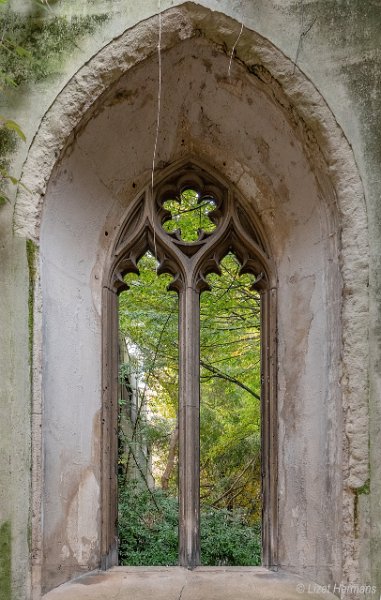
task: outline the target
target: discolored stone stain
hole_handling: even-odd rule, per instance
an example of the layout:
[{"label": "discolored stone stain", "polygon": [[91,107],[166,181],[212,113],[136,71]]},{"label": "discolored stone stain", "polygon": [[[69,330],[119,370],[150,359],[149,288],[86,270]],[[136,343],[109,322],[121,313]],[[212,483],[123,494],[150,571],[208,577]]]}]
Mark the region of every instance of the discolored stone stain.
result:
[{"label": "discolored stone stain", "polygon": [[80,585],[84,585],[86,586],[104,583],[105,579],[105,574],[101,573],[103,574],[91,574],[85,575],[79,578],[76,583]]},{"label": "discolored stone stain", "polygon": [[203,106],[201,106],[199,112],[199,121],[202,128],[205,132],[205,135],[213,135],[217,136],[221,134],[219,124],[209,117],[205,112]]},{"label": "discolored stone stain", "polygon": [[221,89],[225,89],[227,91],[231,94],[238,98],[242,98],[244,93],[245,87],[244,83],[241,78],[234,77],[226,75],[220,76],[222,75],[215,74],[215,78],[218,84]]},{"label": "discolored stone stain", "polygon": [[285,183],[281,182],[278,186],[277,190],[277,194],[282,204],[289,203],[290,201],[289,189]]},{"label": "discolored stone stain", "polygon": [[[304,407],[300,400],[304,397],[299,388],[301,379],[305,370],[310,331],[313,318],[313,312],[311,308],[311,302],[316,283],[315,275],[303,276],[295,273],[284,283],[279,286],[279,293],[287,295],[289,311],[287,315],[282,318],[293,324],[291,329],[288,324],[283,325],[288,331],[287,339],[283,339],[283,344],[289,344],[292,349],[292,353],[281,350],[283,358],[282,362],[279,366],[279,379],[285,382],[285,388],[283,397],[279,405],[280,410],[279,419],[285,431],[284,435],[280,436],[281,445],[279,449],[280,463],[280,472],[289,472],[289,479],[284,483],[283,498],[279,505],[280,519],[285,528],[284,535],[280,536],[279,553],[284,556],[290,555],[289,540],[297,540],[298,552],[303,554],[302,548],[308,556],[310,543],[307,529],[308,523],[307,515],[306,464],[302,461],[298,461],[295,465],[290,458],[290,449],[295,443],[295,438],[306,434],[303,430],[305,423],[303,413]],[[295,504],[290,504],[290,499],[286,499],[288,495],[288,485],[293,489],[292,496]],[[307,457],[307,452],[305,448],[302,456]],[[296,533],[291,535],[291,529]],[[306,446],[305,439],[302,445]],[[288,460],[290,464],[286,466]]]},{"label": "discolored stone stain", "polygon": [[211,61],[207,59],[203,59],[203,63],[207,72],[208,73],[212,73],[212,63]]},{"label": "discolored stone stain", "polygon": [[[289,312],[286,319],[293,324],[286,341],[294,348],[292,354],[284,352],[285,359],[279,369],[287,374],[284,378],[287,384],[280,414],[283,423],[287,423],[287,430],[294,434],[298,433],[303,413],[303,405],[296,405],[295,399],[303,397],[299,391],[300,379],[305,370],[305,363],[308,351],[308,343],[311,324],[314,316],[310,305],[315,287],[316,275],[302,276],[295,274],[289,278],[287,291],[280,286],[279,292],[289,296]],[[290,442],[289,435],[286,442]],[[283,456],[285,451],[283,448]]]},{"label": "discolored stone stain", "polygon": [[261,161],[262,162],[267,165],[269,162],[269,155],[270,157],[269,148],[269,144],[261,137],[260,137],[255,140],[256,141],[257,151]]},{"label": "discolored stone stain", "polygon": [[[314,167],[318,165],[322,166],[325,164],[320,146],[312,129],[301,116],[298,111],[296,106],[288,99],[282,86],[262,64],[255,64],[253,65],[247,65],[248,72],[255,76],[259,84],[259,89],[268,97],[275,101],[278,107],[282,112],[289,125],[293,131],[295,136],[302,144],[306,156]],[[292,141],[291,146],[295,145]]]},{"label": "discolored stone stain", "polygon": [[[270,176],[261,173],[256,175],[255,180],[257,186],[260,192],[261,196],[265,201],[266,205],[258,207],[258,212],[261,213],[262,211],[267,212],[269,211],[270,207],[275,207],[277,204],[277,200],[272,180]],[[272,229],[272,227],[269,228]]]},{"label": "discolored stone stain", "polygon": [[[67,497],[62,499],[60,519],[58,524],[50,535],[45,538],[44,549],[44,558],[45,570],[42,589],[44,593],[66,581],[68,573],[79,575],[97,567],[99,560],[99,524],[100,520],[99,485],[98,480],[90,466],[76,473],[69,487]],[[62,464],[71,462],[73,457],[67,457]],[[82,535],[85,531],[87,535]]]},{"label": "discolored stone stain", "polygon": [[154,96],[149,92],[140,95],[141,101],[139,107],[140,110],[150,103],[152,103],[154,99]]},{"label": "discolored stone stain", "polygon": [[286,184],[282,182],[275,188],[274,183],[269,175],[261,174],[256,177],[255,181],[260,193],[261,204],[257,206],[257,213],[266,229],[270,232],[276,241],[272,249],[274,257],[281,259],[292,236],[294,229],[298,224],[298,219],[288,210],[287,205],[290,200],[289,191]]},{"label": "discolored stone stain", "polygon": [[73,481],[70,486],[67,497],[67,502],[62,502],[61,507],[62,510],[59,522],[50,535],[45,535],[43,547],[43,562],[44,566],[42,576],[42,592],[44,593],[66,581],[67,579],[66,572],[70,572],[74,570],[74,572],[79,573],[80,569],[66,538],[66,532],[65,528],[67,520],[68,507],[75,495],[78,485],[77,481]]},{"label": "discolored stone stain", "polygon": [[117,89],[114,94],[107,99],[103,105],[104,108],[114,106],[125,102],[130,105],[133,105],[136,100],[140,95],[142,90],[134,89],[136,90],[121,89]]},{"label": "discolored stone stain", "polygon": [[99,482],[100,478],[100,474],[99,469],[101,453],[101,408],[94,414],[93,421],[92,434],[91,457],[91,462],[94,467],[94,474]]}]

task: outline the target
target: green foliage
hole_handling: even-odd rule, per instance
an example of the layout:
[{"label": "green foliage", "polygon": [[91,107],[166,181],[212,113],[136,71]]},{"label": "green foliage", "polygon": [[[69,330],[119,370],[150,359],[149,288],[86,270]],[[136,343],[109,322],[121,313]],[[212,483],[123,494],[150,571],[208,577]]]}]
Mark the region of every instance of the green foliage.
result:
[{"label": "green foliage", "polygon": [[229,253],[221,264],[221,274],[208,277],[212,289],[201,296],[201,496],[203,502],[212,505],[247,508],[253,522],[258,521],[261,513],[260,494],[260,336],[260,307],[258,295],[250,290],[253,279],[249,276],[240,276],[240,266],[235,257]]},{"label": "green foliage", "polygon": [[4,126],[0,126],[0,156],[4,156],[12,152],[16,148],[17,142],[17,137],[13,131]]},{"label": "green foliage", "polygon": [[164,228],[168,233],[172,233],[179,229],[181,239],[187,242],[197,241],[202,230],[208,234],[216,228],[209,215],[216,207],[214,201],[208,197],[201,197],[195,190],[189,189],[185,189],[177,199],[170,199],[163,203],[163,207],[171,213],[171,218],[164,223]]},{"label": "green foliage", "polygon": [[[45,13],[42,18],[37,7],[42,8],[46,1],[42,0],[31,4],[31,14],[25,16],[13,12],[9,9],[0,11],[0,25],[2,33],[0,44],[0,90],[4,93],[25,83],[39,81],[60,72],[63,58],[67,56],[77,47],[81,36],[93,33],[98,25],[108,19],[107,15],[94,15],[70,18],[49,15],[45,8]],[[15,150],[18,138],[25,142],[25,136],[19,124],[13,120],[0,115],[0,206],[8,201],[6,190],[8,182],[16,186],[20,181],[10,173],[8,156]],[[0,4],[7,5],[7,0],[0,0]]]},{"label": "green foliage", "polygon": [[138,354],[130,357],[133,372],[142,375],[147,386],[152,387],[160,394],[164,394],[166,402],[176,407],[177,397],[177,363],[178,359],[177,328],[178,298],[176,292],[166,292],[167,286],[171,279],[169,275],[156,276],[156,261],[152,255],[147,254],[139,262],[140,277],[129,275],[125,278],[130,288],[127,293],[121,295],[119,312],[120,330],[138,350]]},{"label": "green foliage", "polygon": [[257,566],[261,564],[261,533],[259,524],[250,525],[243,511],[239,509],[218,509],[212,507],[201,510],[201,561],[204,566]]},{"label": "green foliage", "polygon": [[[153,566],[178,564],[178,503],[176,498],[159,489],[147,490],[133,482],[121,488],[119,496],[119,548],[120,564]],[[241,510],[232,510],[210,508],[201,512],[201,553],[203,565],[238,565],[246,566],[261,564],[261,551],[260,530],[258,526],[249,526]]]},{"label": "green foliage", "polygon": [[137,565],[178,565],[178,505],[175,497],[167,495],[160,489],[150,490],[146,488],[142,489],[135,481],[120,487],[119,492],[119,564]]},{"label": "green foliage", "polygon": [[25,143],[26,139],[25,135],[18,124],[14,121],[10,119],[6,119],[0,116],[0,122],[1,126],[12,133],[13,131],[23,142],[24,140]]},{"label": "green foliage", "polygon": [[[221,263],[221,274],[208,276],[212,291],[202,293],[200,309],[201,383],[201,429],[200,434],[201,462],[202,564],[258,564],[260,559],[261,481],[260,443],[260,303],[258,294],[252,291],[252,276],[240,275],[240,264],[231,253]],[[129,492],[122,486],[119,524],[121,541],[121,564],[176,564],[177,560],[177,491],[177,457],[172,454],[178,407],[178,296],[166,290],[171,276],[156,276],[156,259],[148,253],[139,262],[140,276],[129,275],[125,278],[130,288],[120,296],[119,318],[121,335],[129,348],[129,368],[122,364],[122,371],[140,382],[135,398],[139,414],[137,420],[120,432],[121,446],[127,448],[128,460],[120,454],[120,463],[130,471],[125,482]],[[192,242],[198,238],[200,228],[205,230],[212,222],[208,216],[214,205],[202,206],[201,225],[199,199],[194,190],[186,190],[187,196],[182,199],[180,210],[176,201],[166,201],[166,208],[171,210],[173,218],[167,230],[172,231],[180,225],[182,238]],[[130,463],[131,447],[136,457],[148,456],[145,466],[147,475],[141,473],[143,461]],[[131,494],[131,478],[135,477],[136,490]],[[167,492],[159,487],[168,481]],[[170,469],[169,481],[164,475]]]},{"label": "green foliage", "polygon": [[4,204],[9,200],[5,192],[5,185],[7,181],[10,181],[11,176],[8,172],[9,162],[6,157],[13,152],[17,145],[17,137],[14,131],[11,130],[4,126],[0,126],[0,206]]},{"label": "green foliage", "polygon": [[7,33],[0,46],[0,77],[6,85],[18,86],[26,82],[39,81],[60,72],[62,68],[62,60],[77,48],[81,37],[87,34],[92,34],[100,24],[107,20],[107,15],[97,15],[65,17],[44,15],[44,17],[31,15],[24,16],[8,11],[0,14],[0,27]]}]

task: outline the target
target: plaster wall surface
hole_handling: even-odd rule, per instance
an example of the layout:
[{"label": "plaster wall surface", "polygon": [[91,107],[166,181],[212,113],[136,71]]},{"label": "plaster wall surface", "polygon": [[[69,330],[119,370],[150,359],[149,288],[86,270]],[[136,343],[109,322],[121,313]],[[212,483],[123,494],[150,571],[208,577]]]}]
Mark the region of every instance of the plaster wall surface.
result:
[{"label": "plaster wall surface", "polygon": [[[380,110],[380,67],[379,54],[381,9],[378,2],[338,1],[330,4],[322,0],[304,2],[242,2],[240,6],[221,0],[217,2],[194,3],[230,14],[270,40],[305,72],[327,101],[353,149],[360,172],[366,195],[370,237],[370,299],[371,303],[369,403],[371,417],[370,456],[371,480],[369,497],[367,485],[358,500],[361,547],[360,557],[362,578],[381,584],[381,505],[379,443],[381,426],[380,389],[380,323],[379,298],[381,293],[380,270],[380,216],[379,207],[380,183],[379,179],[380,145],[378,122]],[[29,596],[29,575],[28,524],[31,509],[29,499],[30,474],[29,423],[36,415],[31,414],[28,348],[28,273],[24,239],[14,239],[12,234],[13,216],[11,206],[0,209],[1,247],[1,293],[0,316],[2,325],[1,334],[2,403],[3,411],[9,418],[2,421],[2,453],[0,462],[1,496],[1,522],[12,522],[12,565],[14,597],[18,600]],[[51,7],[54,12],[71,15],[91,11],[98,13],[107,12],[110,17],[97,36],[82,41],[76,53],[66,61],[57,77],[34,86],[19,95],[12,108],[12,115],[20,121],[30,140],[37,129],[42,116],[63,86],[79,67],[106,43],[129,27],[157,12],[157,3],[144,1],[134,5],[117,2],[72,3],[63,1]],[[14,161],[15,173],[19,172],[28,147],[22,146]],[[240,29],[238,23],[228,34],[230,49],[237,38]],[[81,445],[88,460],[90,443],[88,430]],[[26,2],[12,2],[15,8],[25,9]],[[161,1],[163,9],[180,3]],[[34,385],[38,386],[39,373],[37,369]],[[367,520],[372,524],[369,535]],[[97,383],[92,381],[92,389],[96,389]]]}]

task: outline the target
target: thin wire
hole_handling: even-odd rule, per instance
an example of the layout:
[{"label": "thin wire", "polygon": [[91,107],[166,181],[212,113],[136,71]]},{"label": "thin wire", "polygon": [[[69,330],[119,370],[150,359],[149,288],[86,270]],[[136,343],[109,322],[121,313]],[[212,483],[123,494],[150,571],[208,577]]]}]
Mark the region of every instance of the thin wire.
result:
[{"label": "thin wire", "polygon": [[157,106],[156,129],[152,163],[151,182],[152,213],[153,236],[154,250],[156,259],[157,259],[156,234],[154,212],[154,178],[156,159],[160,125],[161,109],[162,83],[162,62],[161,51],[162,29],[161,0],[158,0],[158,8],[159,12],[158,16],[159,22],[158,43],[157,47],[158,55],[158,83]]},{"label": "thin wire", "polygon": [[230,75],[232,62],[235,50],[238,43],[242,34],[244,25],[243,22],[243,16],[242,19],[240,31],[238,36],[234,44],[231,52],[228,70],[228,76],[230,79],[231,73]]}]

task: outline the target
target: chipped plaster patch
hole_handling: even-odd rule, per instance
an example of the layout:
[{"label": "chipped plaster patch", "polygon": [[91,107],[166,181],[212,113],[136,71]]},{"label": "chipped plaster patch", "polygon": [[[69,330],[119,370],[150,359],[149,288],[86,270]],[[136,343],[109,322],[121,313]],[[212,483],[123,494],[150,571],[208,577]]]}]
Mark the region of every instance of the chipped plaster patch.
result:
[{"label": "chipped plaster patch", "polygon": [[94,555],[99,544],[96,521],[92,516],[99,511],[99,485],[93,471],[88,471],[81,479],[78,489],[71,502],[68,516],[67,537],[69,549],[69,556],[71,551],[74,557],[80,565],[87,565],[91,560]]}]

